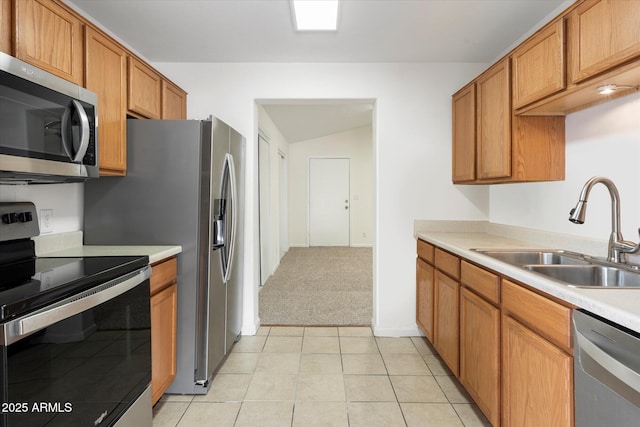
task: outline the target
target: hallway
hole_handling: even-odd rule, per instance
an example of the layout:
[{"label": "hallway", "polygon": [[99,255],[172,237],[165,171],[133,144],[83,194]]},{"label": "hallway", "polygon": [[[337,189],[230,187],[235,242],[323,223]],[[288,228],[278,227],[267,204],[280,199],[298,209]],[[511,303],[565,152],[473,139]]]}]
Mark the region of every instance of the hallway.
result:
[{"label": "hallway", "polygon": [[334,247],[310,247],[308,248],[291,248],[282,259],[280,265],[276,271],[267,281],[259,292],[259,317],[262,325],[335,326],[354,326],[371,325],[372,313],[372,248]]}]

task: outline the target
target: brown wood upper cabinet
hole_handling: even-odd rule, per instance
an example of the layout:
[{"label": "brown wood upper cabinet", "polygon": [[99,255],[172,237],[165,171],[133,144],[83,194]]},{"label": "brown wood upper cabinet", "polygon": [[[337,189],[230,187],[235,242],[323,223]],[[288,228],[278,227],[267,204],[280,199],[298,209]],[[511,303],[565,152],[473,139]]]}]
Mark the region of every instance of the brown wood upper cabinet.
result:
[{"label": "brown wood upper cabinet", "polygon": [[[548,60],[535,64],[531,64],[530,68],[514,81],[514,107],[517,115],[540,116],[561,116],[635,92],[640,83],[640,0],[578,0],[550,24],[546,26],[512,52],[515,67],[516,55],[522,53],[525,45],[536,45],[536,40],[547,45],[538,47],[540,52],[545,49],[549,50]],[[552,37],[553,27],[557,27],[559,38],[562,21],[565,25],[564,43],[566,48],[566,62],[564,72],[565,87],[558,90],[559,76],[552,76],[553,63],[557,61],[558,52],[555,45],[559,40]],[[597,87],[614,83],[620,87],[614,95],[604,96],[598,93]],[[545,87],[544,81],[516,89],[516,85],[540,79],[547,75],[550,79]],[[546,87],[547,91],[541,91],[539,96],[525,97],[526,93],[531,92],[536,84],[540,84],[540,90]],[[516,99],[520,94],[524,94],[524,100]],[[545,40],[545,34],[551,38]]]},{"label": "brown wood upper cabinet", "polygon": [[477,179],[485,179],[506,178],[511,175],[511,120],[510,77],[510,64],[509,59],[505,58],[481,75],[477,80]]},{"label": "brown wood upper cabinet", "polygon": [[12,54],[12,36],[13,32],[12,17],[11,0],[0,0],[0,51],[5,53]]},{"label": "brown wood upper cabinet", "polygon": [[452,133],[453,137],[452,168],[453,172],[452,177],[454,183],[472,181],[476,179],[476,85],[474,81],[453,95],[452,103],[453,125]]},{"label": "brown wood upper cabinet", "polygon": [[517,48],[512,55],[513,81],[513,108],[516,109],[549,96],[562,90],[566,87],[565,74],[565,43],[564,20],[558,18],[554,23],[537,33],[531,38]]},{"label": "brown wood upper cabinet", "polygon": [[49,0],[22,0],[13,2],[15,10],[15,57],[79,85],[83,85],[83,39],[82,30],[83,24],[80,19],[56,2]]},{"label": "brown wood upper cabinet", "polygon": [[128,110],[135,115],[143,118],[156,119],[161,119],[161,113],[162,77],[150,67],[141,61],[130,55],[128,65]]},{"label": "brown wood upper cabinet", "polygon": [[86,88],[98,94],[98,103],[99,125],[98,129],[99,147],[99,163],[101,175],[124,175],[126,171],[126,112],[127,98],[126,87],[127,83],[126,76],[127,56],[125,51],[111,39],[106,37],[92,28],[87,27],[85,37],[85,56]]},{"label": "brown wood upper cabinet", "polygon": [[186,92],[175,85],[163,79],[162,84],[162,119],[186,119]]},{"label": "brown wood upper cabinet", "polygon": [[640,56],[640,2],[636,0],[586,0],[575,8],[568,16],[569,52],[569,78],[572,83],[579,82],[606,71],[615,66]]},{"label": "brown wood upper cabinet", "polygon": [[[453,158],[452,179],[454,183],[477,183],[482,184],[508,182],[546,181],[564,179],[564,162],[565,150],[563,117],[522,117],[514,115],[511,105],[511,75],[510,58],[506,57],[486,71],[471,84],[464,88],[453,96]],[[475,90],[475,113],[470,112]],[[475,123],[475,133],[470,126]]]}]

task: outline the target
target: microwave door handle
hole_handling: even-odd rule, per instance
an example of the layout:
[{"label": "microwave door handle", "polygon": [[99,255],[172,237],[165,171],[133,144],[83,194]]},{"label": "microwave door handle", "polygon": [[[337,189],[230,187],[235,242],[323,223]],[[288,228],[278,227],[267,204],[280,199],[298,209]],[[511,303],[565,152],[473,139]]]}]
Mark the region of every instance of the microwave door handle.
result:
[{"label": "microwave door handle", "polygon": [[68,137],[69,133],[68,131],[71,119],[71,105],[65,109],[62,117],[60,126],[61,130],[61,134],[62,146],[68,159],[73,160],[74,157],[72,153],[73,145],[73,141],[69,141]]},{"label": "microwave door handle", "polygon": [[81,125],[80,142],[79,147],[74,158],[73,157],[73,162],[78,163],[83,159],[87,151],[89,143],[90,131],[89,120],[85,110],[83,106],[77,100],[73,100],[72,102],[77,111],[80,118]]}]

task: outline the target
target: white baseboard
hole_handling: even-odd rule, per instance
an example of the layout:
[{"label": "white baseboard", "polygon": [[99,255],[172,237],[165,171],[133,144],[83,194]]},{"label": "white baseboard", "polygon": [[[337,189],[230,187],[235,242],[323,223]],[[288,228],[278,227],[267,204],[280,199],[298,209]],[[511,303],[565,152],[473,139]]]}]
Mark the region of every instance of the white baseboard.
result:
[{"label": "white baseboard", "polygon": [[257,318],[255,323],[253,324],[243,324],[242,328],[241,329],[241,335],[245,335],[252,336],[256,335],[256,334],[258,330],[261,325],[261,322],[259,318]]},{"label": "white baseboard", "polygon": [[[350,247],[369,247],[369,248],[373,247],[373,244],[370,244],[365,243],[361,244],[351,244]],[[291,248],[295,247],[296,248],[306,248],[311,247],[307,244],[290,244],[289,248],[290,247]]]},{"label": "white baseboard", "polygon": [[417,325],[402,327],[381,327],[376,325],[372,321],[372,328],[374,336],[381,337],[403,337],[424,336],[420,330]]}]

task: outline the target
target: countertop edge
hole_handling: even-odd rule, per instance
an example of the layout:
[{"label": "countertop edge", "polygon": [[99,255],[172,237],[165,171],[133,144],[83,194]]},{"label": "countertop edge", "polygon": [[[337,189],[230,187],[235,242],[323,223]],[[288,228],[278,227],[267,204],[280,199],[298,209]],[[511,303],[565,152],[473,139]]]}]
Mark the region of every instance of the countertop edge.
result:
[{"label": "countertop edge", "polygon": [[114,245],[110,246],[106,245],[88,245],[86,246],[79,246],[41,254],[38,256],[53,257],[78,257],[101,256],[126,256],[145,255],[149,257],[149,263],[154,264],[176,255],[182,252],[182,247],[178,245]]},{"label": "countertop edge", "polygon": [[[596,314],[635,331],[640,333],[640,289],[592,289],[576,288],[558,283],[541,275],[497,260],[472,250],[476,248],[551,248],[547,246],[535,244],[522,240],[511,239],[481,231],[461,233],[453,232],[418,231],[413,236],[419,238],[477,264],[520,282],[575,306]],[[556,249],[566,249],[561,247],[552,247]]]}]

